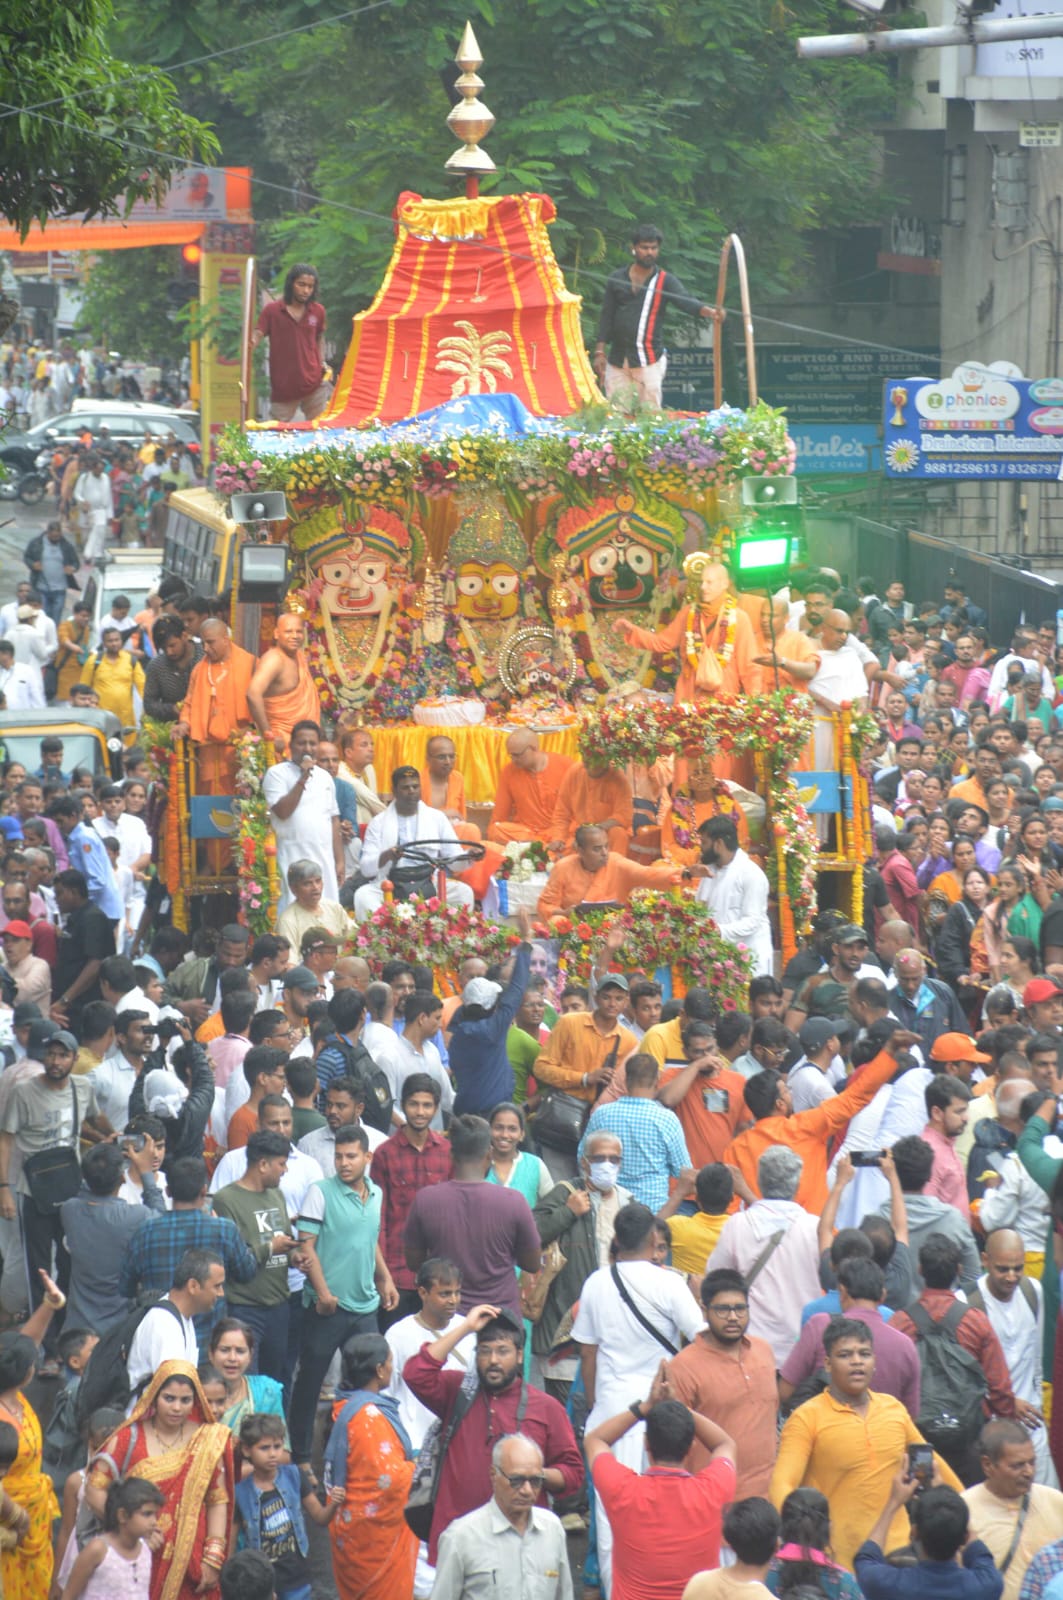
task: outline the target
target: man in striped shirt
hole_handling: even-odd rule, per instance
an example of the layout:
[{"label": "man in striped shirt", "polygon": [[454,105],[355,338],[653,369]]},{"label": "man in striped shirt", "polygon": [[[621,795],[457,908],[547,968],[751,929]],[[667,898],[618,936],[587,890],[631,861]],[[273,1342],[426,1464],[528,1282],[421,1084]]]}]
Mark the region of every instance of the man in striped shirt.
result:
[{"label": "man in striped shirt", "polygon": [[593,365],[608,397],[632,383],[641,402],[660,408],[667,361],[663,339],[664,314],[671,306],[699,317],[715,320],[720,312],[690,295],[677,277],[658,266],[663,234],[652,223],[636,226],[631,239],[632,264],[612,273],[606,283]]}]

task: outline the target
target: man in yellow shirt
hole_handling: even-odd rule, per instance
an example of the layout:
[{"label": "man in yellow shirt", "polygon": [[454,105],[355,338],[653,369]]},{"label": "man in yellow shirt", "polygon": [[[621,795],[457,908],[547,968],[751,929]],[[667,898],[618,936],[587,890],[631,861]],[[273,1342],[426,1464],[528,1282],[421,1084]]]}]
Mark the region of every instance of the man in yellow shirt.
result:
[{"label": "man in yellow shirt", "polygon": [[655,1024],[644,1032],[641,1049],[654,1056],[662,1067],[681,1064],[686,1060],[682,1037],[682,1028],[694,1021],[715,1024],[720,1014],[720,1007],[708,988],[696,986],[690,988],[684,998],[682,1014],[667,1022]]},{"label": "man in yellow shirt", "polygon": [[123,649],[123,636],[119,629],[107,627],[102,632],[100,649],[88,657],[79,680],[96,691],[100,708],[113,713],[127,730],[125,741],[128,745],[135,740],[139,714],[134,701],[134,689],[141,700],[144,692],[144,669],[130,652]]},{"label": "man in yellow shirt", "polygon": [[[871,1392],[875,1363],[871,1334],[865,1324],[844,1317],[834,1319],[822,1333],[829,1384],[823,1393],[795,1409],[783,1427],[770,1489],[770,1498],[778,1509],[795,1488],[812,1487],[823,1493],[829,1502],[832,1552],[837,1562],[852,1572],[855,1553],[869,1536],[890,1498],[895,1477],[906,1466],[907,1446],[925,1442],[904,1406],[892,1396]],[[889,1528],[885,1549],[892,1550],[909,1542],[908,1516],[899,1508]],[[934,1461],[938,1479],[960,1492],[963,1486],[950,1467],[935,1452]]]}]

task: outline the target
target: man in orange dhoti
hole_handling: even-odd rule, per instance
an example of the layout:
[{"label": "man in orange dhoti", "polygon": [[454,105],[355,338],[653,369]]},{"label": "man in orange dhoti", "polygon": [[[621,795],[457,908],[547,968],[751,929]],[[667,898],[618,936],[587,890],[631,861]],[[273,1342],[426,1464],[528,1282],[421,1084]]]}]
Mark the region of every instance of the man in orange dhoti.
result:
[{"label": "man in orange dhoti", "polygon": [[[203,656],[191,671],[187,696],[177,722],[172,726],[172,738],[190,737],[194,746],[195,776],[193,788],[196,794],[231,795],[234,791],[238,755],[229,740],[233,733],[252,726],[248,702],[249,687],[255,667],[255,656],[233,643],[227,625],[219,619],[208,619],[202,626]],[[231,848],[227,842],[215,840],[205,846],[209,870],[220,873],[231,861]]]},{"label": "man in orange dhoti", "polygon": [[627,855],[633,824],[633,800],[630,783],[624,773],[608,767],[606,762],[593,761],[573,763],[561,783],[551,823],[552,847],[560,853],[573,853],[576,830],[583,824],[595,824],[607,832],[609,849],[619,855]]},{"label": "man in orange dhoti", "polygon": [[320,725],[321,715],[319,699],[304,652],[305,636],[304,623],[300,617],[286,613],[277,619],[274,630],[274,644],[259,660],[247,692],[247,699],[251,716],[264,739],[272,741],[278,753],[282,755],[287,751],[291,730],[298,721],[310,721]]},{"label": "man in orange dhoti", "polygon": [[[734,695],[755,693],[759,683],[759,671],[754,660],[756,649],[752,624],[729,590],[730,578],[725,566],[698,552],[684,561],[685,574],[699,582],[699,603],[685,606],[665,628],[656,632],[619,618],[618,625],[631,645],[658,655],[677,650],[680,657],[680,670],[675,693],[675,703],[699,703],[721,694]],[[715,756],[714,772],[750,786],[747,761],[740,757]]]},{"label": "man in orange dhoti", "polygon": [[614,902],[624,905],[629,903],[632,891],[637,888],[651,888],[664,891],[681,881],[681,868],[666,862],[645,866],[610,851],[606,831],[594,824],[577,827],[575,839],[576,853],[565,857],[553,867],[538,904],[539,915],[548,921],[571,912],[577,905]]},{"label": "man in orange dhoti", "polygon": [[529,729],[518,729],[505,741],[510,761],[502,770],[496,792],[493,818],[488,828],[488,838],[500,844],[538,840],[547,845],[552,838],[551,824],[558,793],[563,779],[573,763],[569,757],[540,750],[538,736]]}]

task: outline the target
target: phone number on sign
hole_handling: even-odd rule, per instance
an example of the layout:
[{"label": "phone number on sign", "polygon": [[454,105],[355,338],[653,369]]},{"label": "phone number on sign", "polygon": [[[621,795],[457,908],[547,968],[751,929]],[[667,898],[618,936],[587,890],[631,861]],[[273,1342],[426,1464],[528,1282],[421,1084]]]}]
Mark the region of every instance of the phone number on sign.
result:
[{"label": "phone number on sign", "polygon": [[944,476],[970,479],[979,477],[996,478],[1022,478],[1057,479],[1060,461],[1040,460],[1023,462],[1011,461],[979,461],[965,459],[956,461],[924,460],[921,476]]}]

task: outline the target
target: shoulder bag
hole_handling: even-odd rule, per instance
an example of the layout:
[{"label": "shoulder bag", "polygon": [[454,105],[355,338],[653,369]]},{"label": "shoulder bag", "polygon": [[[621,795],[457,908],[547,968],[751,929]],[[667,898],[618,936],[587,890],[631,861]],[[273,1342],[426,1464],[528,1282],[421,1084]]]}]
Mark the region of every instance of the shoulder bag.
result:
[{"label": "shoulder bag", "polygon": [[673,1356],[678,1354],[678,1348],[662,1333],[654,1325],[639,1309],[624,1283],[615,1262],[610,1269],[612,1279],[622,1300],[642,1327],[664,1348]]},{"label": "shoulder bag", "polygon": [[23,1161],[23,1172],[31,1199],[38,1212],[47,1216],[55,1215],[63,1202],[74,1197],[81,1187],[81,1169],[78,1151],[79,1111],[76,1088],[73,1080],[70,1085],[73,1111],[73,1128],[70,1146],[53,1147],[30,1155]]},{"label": "shoulder bag", "polygon": [[[542,1316],[551,1286],[567,1264],[567,1258],[563,1253],[558,1240],[554,1240],[542,1250],[540,1270],[536,1274],[521,1273],[519,1288],[522,1316],[531,1323],[538,1323]],[[571,1193],[575,1193],[575,1185],[566,1181],[562,1186]]]},{"label": "shoulder bag", "polygon": [[[547,1086],[532,1129],[536,1141],[558,1150],[574,1152],[578,1147],[590,1115],[591,1103],[563,1090]],[[604,1067],[615,1068],[620,1042],[618,1036],[614,1041],[603,1063]]]},{"label": "shoulder bag", "polygon": [[[445,1427],[437,1417],[429,1426],[417,1458],[404,1512],[407,1525],[422,1542],[429,1539],[443,1466],[448,1450],[456,1432],[479,1394],[479,1379],[474,1369],[465,1376],[457,1394],[451,1415]],[[519,1434],[527,1406],[528,1385],[522,1381],[514,1431]]]}]

